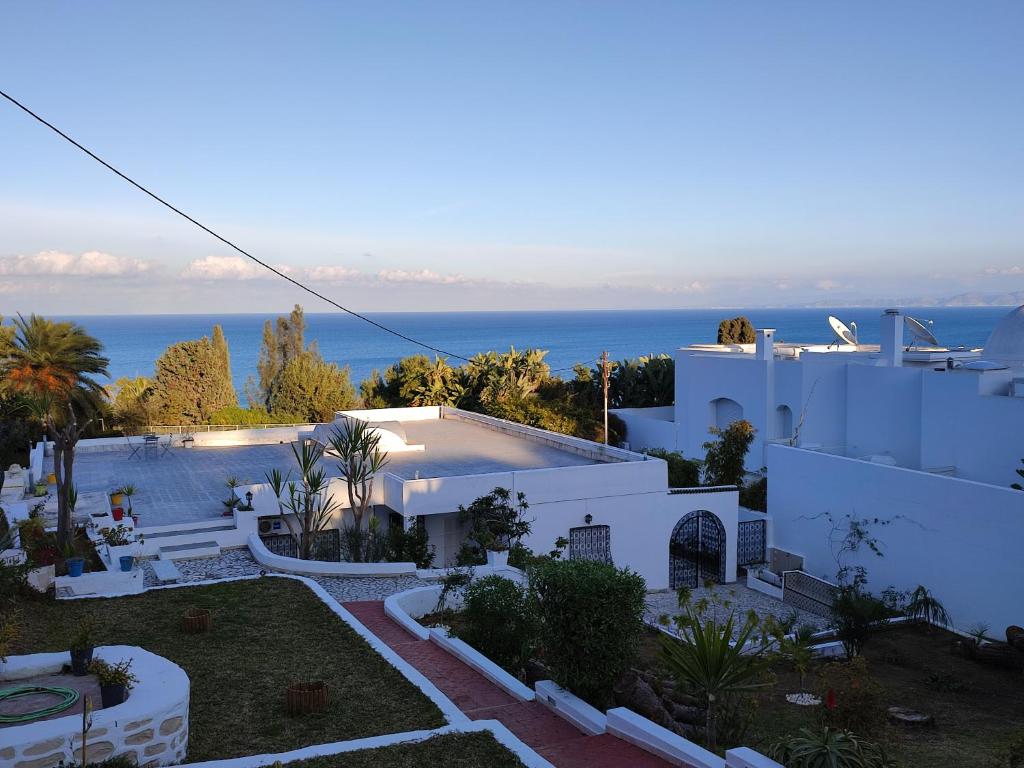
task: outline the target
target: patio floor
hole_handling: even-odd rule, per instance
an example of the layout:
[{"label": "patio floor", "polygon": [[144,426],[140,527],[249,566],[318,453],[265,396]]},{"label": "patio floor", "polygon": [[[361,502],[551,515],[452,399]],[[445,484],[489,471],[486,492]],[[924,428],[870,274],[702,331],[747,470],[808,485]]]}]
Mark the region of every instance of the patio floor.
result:
[{"label": "patio floor", "polygon": [[130,459],[128,451],[112,451],[80,452],[76,454],[74,482],[80,494],[95,491],[109,491],[129,483],[135,485],[138,490],[132,501],[132,508],[140,517],[140,526],[144,527],[210,520],[219,517],[224,509],[221,501],[229,497],[225,482],[230,475],[245,483],[264,482],[264,473],[273,468],[289,469],[295,466],[289,443],[253,446],[174,448],[157,456],[139,454]]}]

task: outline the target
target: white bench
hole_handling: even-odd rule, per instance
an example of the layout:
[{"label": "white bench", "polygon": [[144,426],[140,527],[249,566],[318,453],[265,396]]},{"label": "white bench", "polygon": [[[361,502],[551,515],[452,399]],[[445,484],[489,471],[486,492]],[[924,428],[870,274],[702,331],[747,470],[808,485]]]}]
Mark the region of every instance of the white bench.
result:
[{"label": "white bench", "polygon": [[153,559],[151,562],[156,578],[162,583],[174,583],[181,579],[182,575],[172,560]]}]

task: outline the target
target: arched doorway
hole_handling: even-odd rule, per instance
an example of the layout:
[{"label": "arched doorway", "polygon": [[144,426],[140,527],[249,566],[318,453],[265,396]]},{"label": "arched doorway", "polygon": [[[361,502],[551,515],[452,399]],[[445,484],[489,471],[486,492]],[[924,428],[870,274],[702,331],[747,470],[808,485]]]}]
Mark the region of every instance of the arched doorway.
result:
[{"label": "arched doorway", "polygon": [[779,405],[776,410],[776,437],[784,439],[789,439],[793,437],[793,414],[791,409],[786,405]]},{"label": "arched doorway", "polygon": [[678,522],[673,530],[669,546],[670,562],[669,586],[673,589],[684,587],[695,588],[707,580],[724,582],[726,561],[726,535],[724,527],[718,517],[709,511],[701,510],[689,513]]}]

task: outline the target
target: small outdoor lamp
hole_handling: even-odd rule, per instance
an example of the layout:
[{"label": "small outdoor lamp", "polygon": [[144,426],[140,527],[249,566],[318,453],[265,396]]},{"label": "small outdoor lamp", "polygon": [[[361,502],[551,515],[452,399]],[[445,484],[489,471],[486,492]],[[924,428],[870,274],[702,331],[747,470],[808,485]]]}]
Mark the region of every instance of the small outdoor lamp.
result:
[{"label": "small outdoor lamp", "polygon": [[591,524],[593,520],[593,515],[589,513],[585,515],[584,520],[587,525]]},{"label": "small outdoor lamp", "polygon": [[252,509],[252,504],[253,494],[251,490],[246,492],[245,496],[246,500],[246,504],[247,508]]}]

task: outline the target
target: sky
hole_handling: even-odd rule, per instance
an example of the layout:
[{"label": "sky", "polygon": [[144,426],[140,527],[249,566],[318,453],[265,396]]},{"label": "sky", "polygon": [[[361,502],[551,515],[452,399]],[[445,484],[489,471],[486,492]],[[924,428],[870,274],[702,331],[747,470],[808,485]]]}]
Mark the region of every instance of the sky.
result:
[{"label": "sky", "polygon": [[[248,251],[359,311],[769,306],[1018,291],[1024,280],[1024,2],[865,1],[609,2],[179,2],[4,3],[0,87],[118,167]],[[10,104],[0,100],[0,314],[31,311],[67,314],[283,311],[299,300],[312,312],[325,308],[148,199]]]}]

